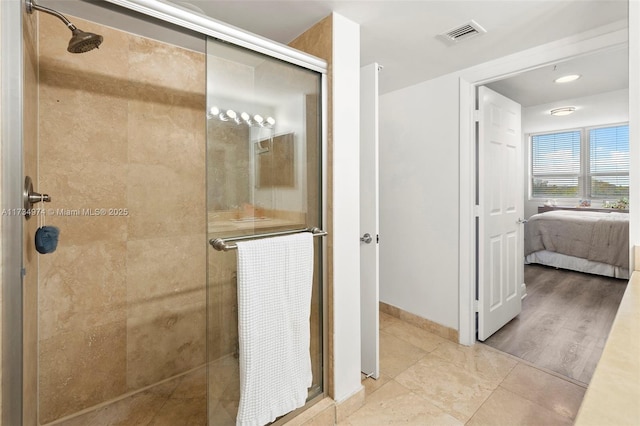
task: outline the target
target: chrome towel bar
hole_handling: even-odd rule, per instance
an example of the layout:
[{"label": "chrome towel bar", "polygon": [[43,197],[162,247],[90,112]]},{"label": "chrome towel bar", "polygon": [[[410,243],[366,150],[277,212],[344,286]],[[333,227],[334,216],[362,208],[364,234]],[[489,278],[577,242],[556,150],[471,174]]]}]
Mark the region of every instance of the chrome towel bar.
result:
[{"label": "chrome towel bar", "polygon": [[229,242],[248,240],[265,238],[306,232],[311,232],[314,237],[326,236],[327,232],[316,227],[311,228],[307,228],[283,231],[261,234],[234,237],[230,237],[225,239],[221,238],[210,239],[209,242],[213,248],[219,251],[228,251],[237,249],[237,244],[229,244]]}]

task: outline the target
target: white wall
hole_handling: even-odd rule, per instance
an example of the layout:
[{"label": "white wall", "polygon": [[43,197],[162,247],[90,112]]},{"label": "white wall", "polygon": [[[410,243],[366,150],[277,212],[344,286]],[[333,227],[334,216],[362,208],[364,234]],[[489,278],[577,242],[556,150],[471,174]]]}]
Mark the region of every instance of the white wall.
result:
[{"label": "white wall", "polygon": [[359,123],[360,33],[359,25],[334,12],[333,18],[333,199],[331,203],[333,207],[333,256],[334,342],[334,397],[337,402],[341,402],[361,390],[360,365],[360,297],[359,184]]},{"label": "white wall", "polygon": [[[601,94],[524,108],[522,112],[522,128],[525,139],[524,162],[527,166],[524,171],[525,197],[524,204],[526,219],[537,212],[537,206],[542,205],[545,200],[529,198],[529,171],[531,148],[527,134],[541,132],[561,130],[626,122],[629,120],[629,90],[619,90]],[[570,105],[578,107],[576,113],[561,117],[550,116],[549,111],[554,108]],[[557,199],[559,205],[566,205],[570,206],[577,205],[579,199]],[[598,207],[600,202],[593,200],[593,206]]]},{"label": "white wall", "polygon": [[470,134],[460,122],[460,96],[469,97],[458,89],[465,84],[487,82],[538,66],[611,46],[618,47],[627,41],[626,22],[619,22],[540,46],[383,95],[380,99],[380,272],[380,297],[382,301],[446,326],[459,329],[461,342],[471,344],[475,341],[472,317],[469,313],[474,292],[473,263],[475,237],[471,227],[466,223],[472,220],[469,212],[459,223],[459,211],[471,212],[473,179],[474,170],[458,166],[460,159],[472,159],[473,141]]},{"label": "white wall", "polygon": [[[630,94],[629,98],[630,130],[630,186],[635,189],[630,193],[630,242],[631,246],[640,245],[640,134],[640,79],[637,77],[640,76],[640,2],[637,0],[629,0],[629,67],[630,83],[629,88]],[[634,265],[633,251],[630,264],[632,269]]]},{"label": "white wall", "polygon": [[[2,307],[3,282],[2,277],[4,276],[2,268],[4,258],[2,252],[3,241],[2,236],[2,230],[0,224],[0,330],[3,330],[2,323],[3,316]],[[2,183],[1,179],[3,170],[2,169],[2,150],[0,150],[0,201],[2,198],[2,192],[1,194]],[[3,114],[3,106],[1,101],[0,103],[0,135],[4,135],[3,128],[2,118]],[[2,403],[3,399],[2,394],[2,386],[0,386],[0,422],[3,417],[2,414]],[[3,64],[2,49],[0,49],[0,75],[2,75],[2,68]],[[3,383],[2,378],[2,363],[0,363],[0,383]],[[0,354],[2,354],[2,342],[3,340],[0,335]],[[2,20],[2,7],[0,7],[0,23]],[[0,47],[2,44],[2,31],[0,31]],[[2,80],[0,77],[0,94],[2,89]]]},{"label": "white wall", "polygon": [[458,329],[458,250],[458,96],[458,77],[449,75],[380,96],[380,300],[384,302],[451,328]]}]

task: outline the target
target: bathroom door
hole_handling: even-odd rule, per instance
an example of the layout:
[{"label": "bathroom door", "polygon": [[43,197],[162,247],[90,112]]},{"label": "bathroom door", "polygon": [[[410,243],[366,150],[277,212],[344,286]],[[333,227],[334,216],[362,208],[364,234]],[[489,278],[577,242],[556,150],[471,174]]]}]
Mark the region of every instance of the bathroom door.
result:
[{"label": "bathroom door", "polygon": [[478,97],[479,103],[478,151],[479,161],[478,179],[479,199],[478,282],[478,338],[482,342],[521,312],[521,298],[520,289],[523,282],[524,269],[523,256],[523,228],[522,224],[524,199],[523,180],[523,165],[521,123],[521,105],[485,87],[479,87]]},{"label": "bathroom door", "polygon": [[360,219],[361,251],[360,255],[361,297],[361,371],[366,375],[377,379],[379,375],[379,257],[378,237],[379,227],[378,213],[379,209],[378,192],[379,181],[378,176],[379,171],[378,162],[378,71],[379,67],[376,62],[361,68],[360,98]]}]

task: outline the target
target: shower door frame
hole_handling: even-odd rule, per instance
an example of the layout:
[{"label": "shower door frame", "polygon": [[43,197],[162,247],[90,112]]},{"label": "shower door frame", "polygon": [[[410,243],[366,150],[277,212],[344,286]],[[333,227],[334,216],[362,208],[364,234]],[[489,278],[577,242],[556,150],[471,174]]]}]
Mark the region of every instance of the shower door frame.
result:
[{"label": "shower door frame", "polygon": [[[207,36],[213,37],[250,50],[320,73],[321,77],[321,166],[321,210],[322,224],[318,224],[322,229],[327,230],[327,164],[328,96],[327,62],[322,59],[222,22],[177,5],[154,0],[106,0],[106,2],[176,25]],[[278,420],[276,424],[282,423],[328,395],[328,361],[329,357],[328,348],[328,313],[329,309],[326,302],[328,294],[326,282],[327,272],[327,246],[326,239],[322,237],[322,325],[323,329],[322,342],[323,351],[322,360],[322,393],[311,400],[304,406]]]},{"label": "shower door frame", "polygon": [[[0,1],[1,75],[1,143],[2,157],[1,162],[2,184],[1,188],[2,210],[17,211],[23,207],[22,199],[23,165],[23,95],[24,79],[23,17],[24,7],[22,1]],[[3,214],[2,219],[2,386],[2,424],[17,425],[23,423],[23,296],[22,292],[23,278],[23,216],[16,214]]]}]

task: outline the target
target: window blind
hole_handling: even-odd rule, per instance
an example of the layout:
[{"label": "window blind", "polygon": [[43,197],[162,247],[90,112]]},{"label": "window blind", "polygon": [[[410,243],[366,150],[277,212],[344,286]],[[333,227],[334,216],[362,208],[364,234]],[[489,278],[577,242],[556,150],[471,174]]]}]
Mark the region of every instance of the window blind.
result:
[{"label": "window blind", "polygon": [[628,125],[591,129],[589,133],[589,177],[591,197],[617,199],[629,196],[629,130]]},{"label": "window blind", "polygon": [[570,198],[578,197],[580,188],[580,176],[581,134],[579,130],[547,134],[532,135],[532,197]]}]

